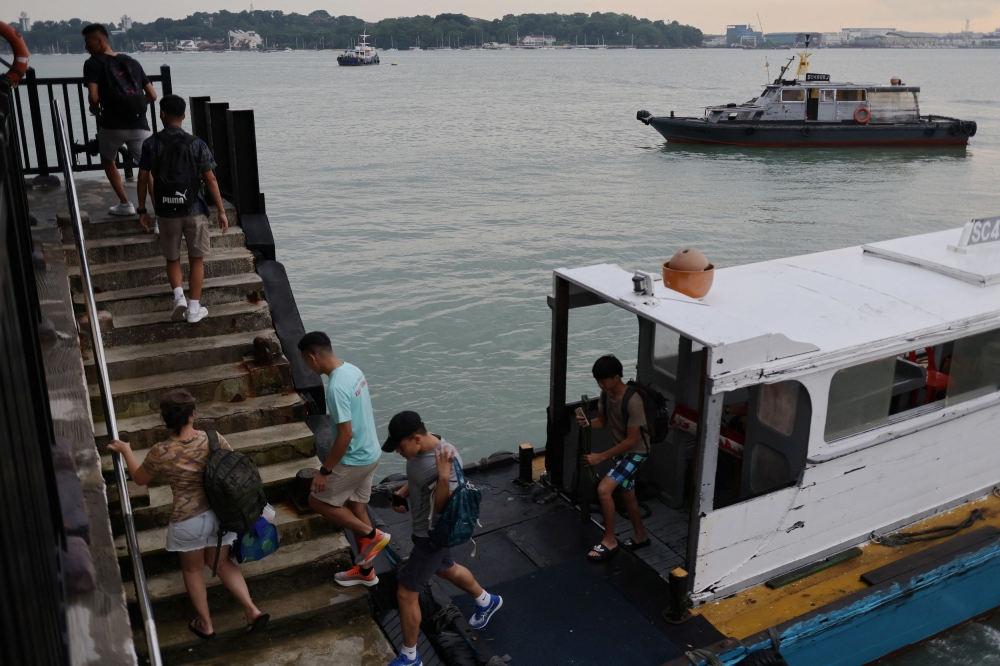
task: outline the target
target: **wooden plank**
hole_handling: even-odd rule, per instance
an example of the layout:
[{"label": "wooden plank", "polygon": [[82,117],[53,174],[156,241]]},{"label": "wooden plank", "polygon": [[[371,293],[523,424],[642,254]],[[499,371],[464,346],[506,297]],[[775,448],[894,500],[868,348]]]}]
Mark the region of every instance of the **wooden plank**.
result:
[{"label": "wooden plank", "polygon": [[819,561],[794,570],[783,575],[777,577],[766,582],[767,587],[773,589],[777,589],[806,578],[820,572],[842,563],[858,557],[862,554],[862,549],[855,547],[836,554]]},{"label": "wooden plank", "polygon": [[869,585],[875,585],[890,579],[901,576],[926,565],[948,559],[960,552],[969,549],[978,549],[986,546],[988,541],[992,541],[1000,538],[1000,529],[994,526],[989,525],[967,533],[959,535],[932,547],[865,573],[861,574],[861,580]]}]

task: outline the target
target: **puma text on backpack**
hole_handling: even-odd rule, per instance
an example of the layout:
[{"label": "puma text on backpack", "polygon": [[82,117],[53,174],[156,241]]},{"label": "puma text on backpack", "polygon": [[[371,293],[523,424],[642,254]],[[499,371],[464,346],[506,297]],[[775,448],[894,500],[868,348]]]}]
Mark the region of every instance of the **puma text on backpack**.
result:
[{"label": "puma text on backpack", "polygon": [[155,159],[152,169],[154,181],[154,207],[157,214],[169,217],[185,215],[199,195],[202,183],[202,177],[190,147],[198,138],[186,133],[165,130],[157,133],[156,137],[163,145],[163,149]]},{"label": "puma text on backpack", "polygon": [[630,380],[626,384],[627,388],[622,400],[621,406],[623,423],[628,424],[628,404],[634,394],[638,393],[642,400],[646,424],[641,430],[641,434],[646,438],[647,448],[654,443],[658,443],[665,440],[667,427],[657,422],[657,417],[659,410],[659,401],[653,391],[648,387],[634,380]]},{"label": "puma text on backpack", "polygon": [[[440,548],[453,547],[464,543],[470,539],[478,523],[482,494],[481,490],[467,480],[457,459],[453,459],[453,464],[459,486],[451,495],[443,511],[429,534],[431,541]],[[433,514],[433,498],[430,505]]]},{"label": "puma text on backpack", "polygon": [[145,92],[140,82],[136,80],[130,66],[131,58],[123,54],[118,54],[104,59],[108,80],[108,88],[115,101],[115,106],[123,115],[127,111],[139,118],[145,114],[147,106]]},{"label": "puma text on backpack", "polygon": [[210,452],[204,475],[204,487],[211,507],[219,521],[218,545],[213,571],[215,577],[223,535],[230,531],[240,533],[249,532],[261,516],[267,503],[260,474],[255,464],[245,454],[221,448],[217,431],[207,430]]}]

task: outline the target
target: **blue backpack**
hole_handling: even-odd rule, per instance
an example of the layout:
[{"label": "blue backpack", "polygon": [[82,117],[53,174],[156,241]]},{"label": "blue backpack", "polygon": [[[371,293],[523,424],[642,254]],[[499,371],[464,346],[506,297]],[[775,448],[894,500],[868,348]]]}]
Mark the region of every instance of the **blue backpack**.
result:
[{"label": "blue backpack", "polygon": [[451,495],[442,513],[429,534],[431,541],[440,548],[453,547],[463,544],[471,538],[478,523],[482,495],[481,490],[468,481],[457,459],[453,459],[453,463],[458,483],[458,487]]}]

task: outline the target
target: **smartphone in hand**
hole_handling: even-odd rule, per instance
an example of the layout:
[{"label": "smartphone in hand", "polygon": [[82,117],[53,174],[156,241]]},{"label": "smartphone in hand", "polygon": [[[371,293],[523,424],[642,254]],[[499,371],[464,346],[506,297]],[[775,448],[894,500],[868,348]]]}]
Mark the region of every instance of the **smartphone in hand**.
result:
[{"label": "smartphone in hand", "polygon": [[576,416],[577,414],[578,420],[582,418],[586,426],[590,426],[590,421],[582,407],[576,407],[575,412]]}]

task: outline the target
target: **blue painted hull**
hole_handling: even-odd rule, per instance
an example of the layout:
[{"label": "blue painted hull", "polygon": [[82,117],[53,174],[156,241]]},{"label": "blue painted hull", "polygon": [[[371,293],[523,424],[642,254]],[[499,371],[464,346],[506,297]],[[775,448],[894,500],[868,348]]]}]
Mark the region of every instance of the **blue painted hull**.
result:
[{"label": "blue painted hull", "polygon": [[[863,666],[1000,607],[1000,543],[994,543],[982,549],[962,555],[932,570],[916,574],[905,581],[894,579],[852,595],[834,609],[817,611],[780,628],[781,653],[790,666]],[[735,666],[751,652],[771,647],[769,639],[762,636],[743,641],[745,646],[718,656],[727,666]]]}]

